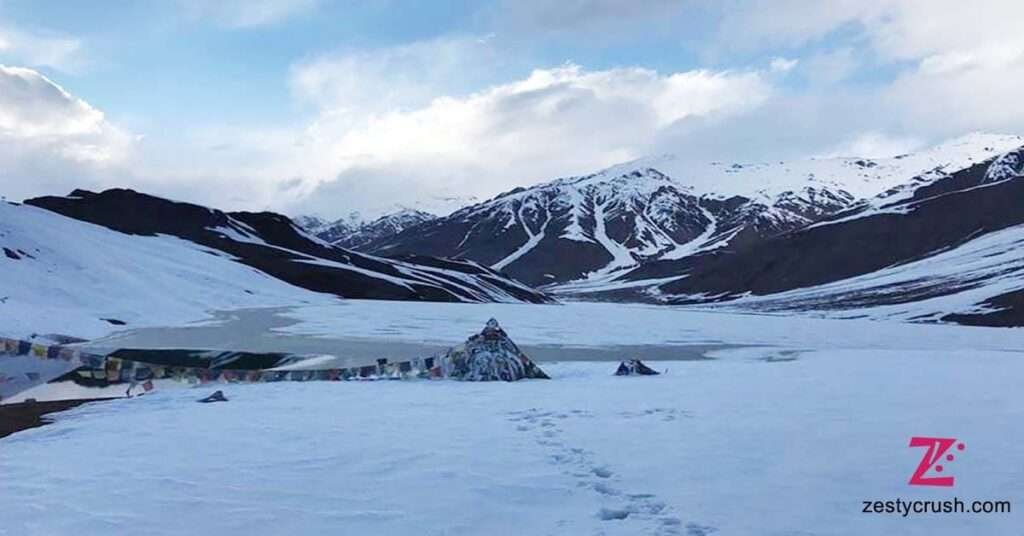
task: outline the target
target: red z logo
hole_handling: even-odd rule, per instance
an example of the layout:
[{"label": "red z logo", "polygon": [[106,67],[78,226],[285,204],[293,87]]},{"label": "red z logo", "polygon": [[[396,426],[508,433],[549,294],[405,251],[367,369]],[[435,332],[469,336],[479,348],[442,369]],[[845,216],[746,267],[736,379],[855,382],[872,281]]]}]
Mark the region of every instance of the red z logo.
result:
[{"label": "red z logo", "polygon": [[946,454],[955,443],[957,451],[964,451],[966,445],[962,442],[958,443],[955,438],[915,437],[911,437],[909,447],[928,447],[916,470],[911,477],[909,483],[911,485],[951,487],[954,485],[954,476],[924,476],[933,468],[935,473],[942,473],[944,469],[943,465],[938,464],[944,454],[946,462],[951,462],[956,458],[952,453]]}]

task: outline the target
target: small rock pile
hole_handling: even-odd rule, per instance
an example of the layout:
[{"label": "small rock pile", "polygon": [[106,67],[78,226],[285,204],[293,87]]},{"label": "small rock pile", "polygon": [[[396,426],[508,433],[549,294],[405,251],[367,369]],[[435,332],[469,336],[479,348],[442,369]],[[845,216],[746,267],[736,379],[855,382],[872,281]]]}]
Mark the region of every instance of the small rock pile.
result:
[{"label": "small rock pile", "polygon": [[522,379],[550,379],[539,367],[528,358],[508,336],[493,317],[487,323],[482,332],[472,336],[463,344],[449,349],[439,360],[440,375],[447,378],[468,381],[514,381]]}]

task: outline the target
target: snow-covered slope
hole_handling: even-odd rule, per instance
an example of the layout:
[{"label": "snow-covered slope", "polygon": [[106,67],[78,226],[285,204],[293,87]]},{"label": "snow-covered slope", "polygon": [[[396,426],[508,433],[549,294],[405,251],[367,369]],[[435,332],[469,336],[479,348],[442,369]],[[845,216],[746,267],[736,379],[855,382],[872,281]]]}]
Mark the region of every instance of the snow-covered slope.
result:
[{"label": "snow-covered slope", "polygon": [[816,311],[833,316],[881,318],[921,321],[953,320],[964,323],[998,324],[998,318],[1006,315],[1006,326],[1019,323],[1020,313],[1012,311],[1024,303],[1024,224],[1013,227],[981,236],[952,249],[918,260],[831,283],[763,296],[749,296],[728,304],[733,307],[766,311],[784,311],[789,310]]},{"label": "snow-covered slope", "polygon": [[870,198],[913,180],[919,184],[992,158],[1000,154],[1024,145],[1024,136],[980,133],[971,133],[917,152],[886,158],[864,158],[853,154],[846,157],[816,158],[803,160],[750,163],[713,162],[698,167],[670,155],[643,158],[611,167],[602,173],[620,174],[643,168],[654,168],[693,189],[695,193],[725,196],[738,195],[754,199],[770,200],[787,191],[797,191],[807,187],[844,191],[859,199]]},{"label": "snow-covered slope", "polygon": [[0,245],[4,253],[0,261],[0,334],[22,338],[33,333],[60,333],[89,338],[104,334],[122,323],[128,327],[174,325],[207,318],[210,310],[219,309],[333,301],[331,297],[294,286],[234,261],[225,253],[171,236],[132,236],[68,218],[37,207],[0,203]]},{"label": "snow-covered slope", "polygon": [[[77,191],[66,197],[37,198],[26,202],[27,206],[6,205],[0,224],[12,234],[1,244],[10,251],[0,261],[18,266],[25,281],[4,277],[0,284],[7,286],[31,281],[35,290],[57,268],[83,273],[81,278],[68,278],[67,291],[59,294],[72,308],[123,300],[131,309],[135,303],[130,295],[110,291],[119,288],[130,290],[133,280],[145,285],[152,271],[156,283],[146,292],[174,294],[178,300],[195,301],[197,308],[212,306],[221,309],[236,306],[219,291],[206,291],[160,279],[165,271],[189,274],[227,292],[241,285],[249,290],[251,277],[229,276],[223,285],[217,274],[225,264],[239,272],[275,282],[275,289],[293,288],[292,294],[309,295],[300,288],[346,298],[362,298],[468,302],[491,301],[547,301],[546,297],[521,284],[476,264],[427,258],[403,260],[382,259],[332,246],[302,231],[284,216],[271,213],[227,213],[201,206],[175,202],[126,190],[110,190],[100,193]],[[88,262],[79,258],[88,254],[96,258],[127,259],[93,275],[91,270],[72,268]],[[107,227],[87,249],[78,248],[76,229],[97,229],[96,225]],[[31,254],[34,248],[48,249],[65,256],[46,264],[21,255],[18,250]],[[175,250],[161,251],[160,244],[176,243],[200,252],[189,258]],[[143,252],[121,245],[123,243],[154,244]],[[166,264],[164,268],[148,266],[148,256]],[[172,264],[177,255],[186,260],[180,271]],[[202,259],[210,265],[210,274],[204,274]],[[19,218],[18,211],[36,215],[32,218]],[[94,300],[93,292],[106,297],[102,300]],[[193,265],[186,263],[191,258],[198,258]]]}]

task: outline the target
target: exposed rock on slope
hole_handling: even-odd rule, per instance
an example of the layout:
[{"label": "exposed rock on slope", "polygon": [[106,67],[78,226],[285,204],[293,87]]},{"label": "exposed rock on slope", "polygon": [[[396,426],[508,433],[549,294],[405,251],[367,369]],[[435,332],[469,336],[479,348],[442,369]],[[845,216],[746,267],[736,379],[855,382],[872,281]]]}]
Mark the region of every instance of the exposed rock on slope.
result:
[{"label": "exposed rock on slope", "polygon": [[[885,195],[815,225],[744,247],[707,253],[690,263],[683,278],[659,286],[663,299],[677,303],[742,299],[738,302],[765,309],[858,309],[876,306],[891,306],[944,298],[950,303],[945,314],[927,314],[927,318],[991,325],[1022,325],[1024,321],[1021,295],[1024,288],[1024,253],[1019,246],[1024,238],[1024,213],[1019,208],[1019,200],[1024,198],[1024,179],[1021,175],[1024,149],[1015,150],[985,163],[975,165],[915,189],[902,196]],[[961,294],[971,299],[948,300]]]}]

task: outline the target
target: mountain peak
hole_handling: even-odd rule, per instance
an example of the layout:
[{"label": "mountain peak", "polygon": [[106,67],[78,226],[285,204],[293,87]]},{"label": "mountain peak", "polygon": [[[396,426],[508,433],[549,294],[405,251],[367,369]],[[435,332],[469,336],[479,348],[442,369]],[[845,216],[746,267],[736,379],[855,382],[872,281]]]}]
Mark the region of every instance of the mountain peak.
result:
[{"label": "mountain peak", "polygon": [[655,169],[683,187],[689,187],[696,195],[736,196],[770,199],[787,191],[796,191],[808,186],[822,187],[838,191],[844,191],[861,198],[873,197],[899,185],[914,177],[931,174],[935,176],[986,160],[1024,145],[1024,136],[973,132],[915,152],[886,158],[867,158],[854,155],[819,158],[808,158],[786,161],[742,162],[696,162],[671,154],[644,157],[609,167],[587,177],[607,177],[626,176],[635,171]]},{"label": "mountain peak", "polygon": [[357,222],[353,217],[348,220],[343,219],[332,222],[325,222],[321,219],[313,217],[301,217],[296,219],[296,223],[310,233],[321,239],[338,246],[357,249],[367,243],[385,236],[390,236],[398,233],[408,228],[438,218],[433,214],[413,208],[401,206],[397,211],[383,215],[369,222]]}]

